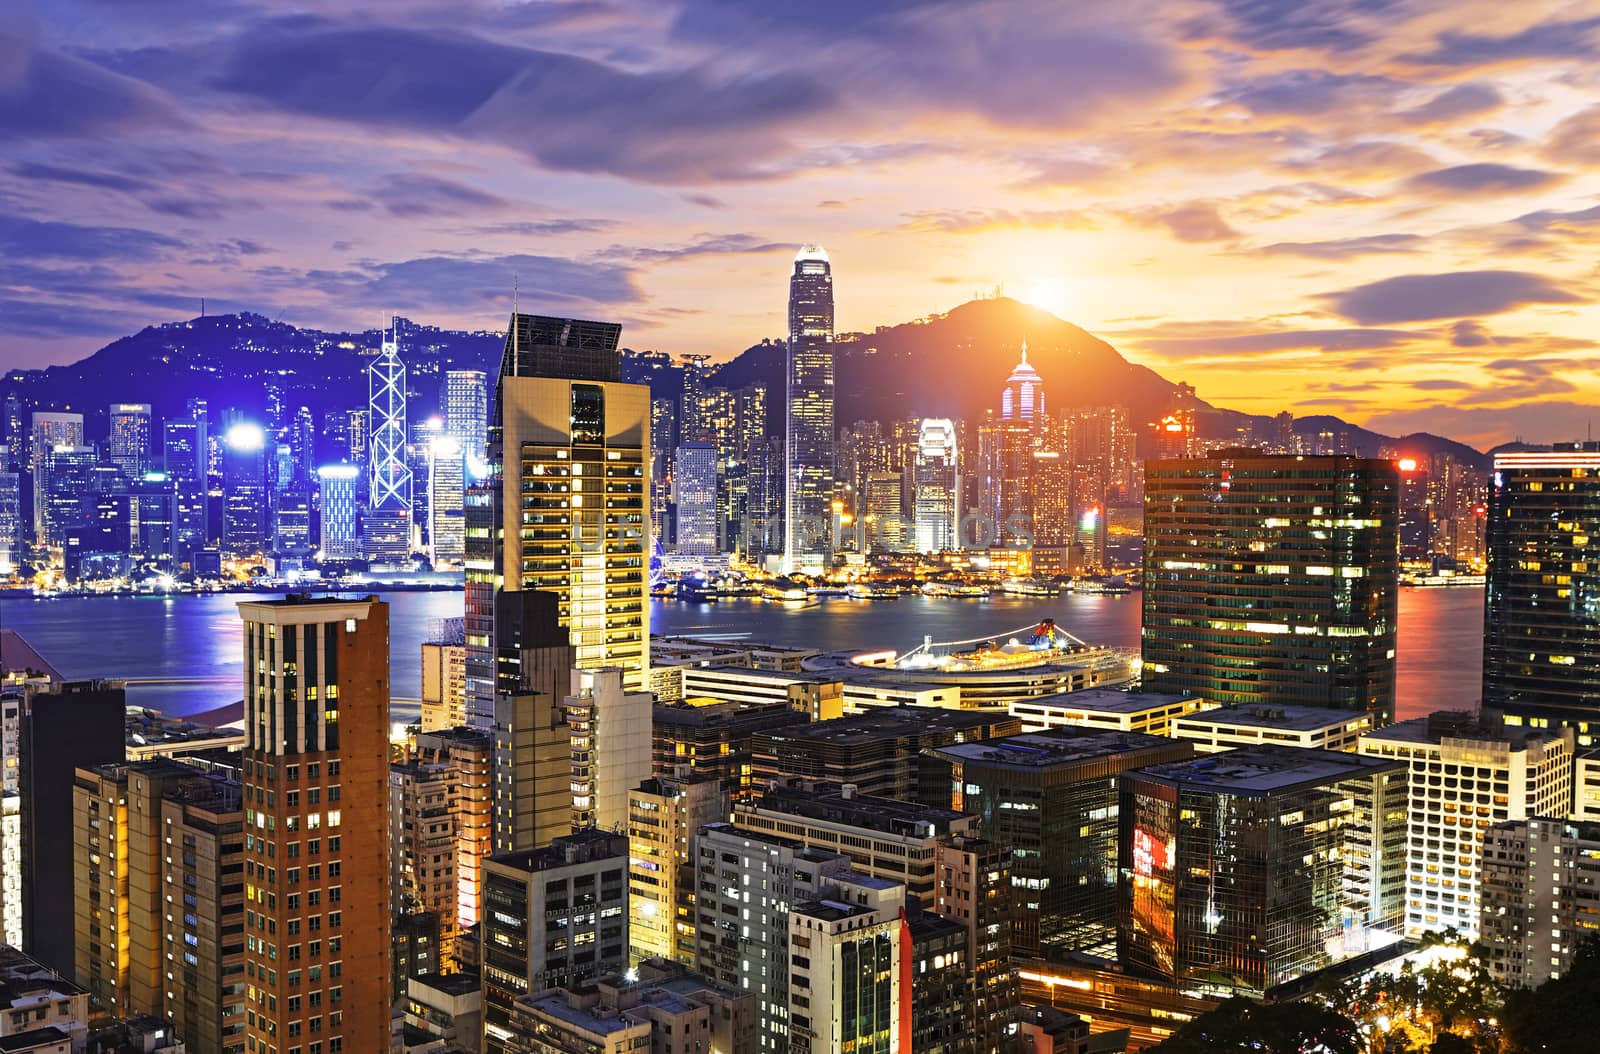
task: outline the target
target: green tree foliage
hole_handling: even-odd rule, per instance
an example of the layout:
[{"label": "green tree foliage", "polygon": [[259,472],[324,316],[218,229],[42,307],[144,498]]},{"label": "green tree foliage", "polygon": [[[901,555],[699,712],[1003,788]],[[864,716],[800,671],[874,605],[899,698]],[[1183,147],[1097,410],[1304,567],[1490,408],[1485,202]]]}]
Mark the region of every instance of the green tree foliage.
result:
[{"label": "green tree foliage", "polygon": [[1590,936],[1577,947],[1571,967],[1564,976],[1549,981],[1535,989],[1514,991],[1507,995],[1502,1020],[1506,1050],[1512,1054],[1591,1054],[1600,1049],[1600,1029],[1595,1020],[1595,1008],[1600,1005],[1600,938]]},{"label": "green tree foliage", "polygon": [[1150,1054],[1223,1054],[1227,1052],[1250,1052],[1254,1054],[1360,1054],[1362,1049],[1356,1025],[1343,1015],[1313,1003],[1263,1004],[1235,997],[1208,1013],[1197,1017],[1160,1044],[1150,1050]]}]

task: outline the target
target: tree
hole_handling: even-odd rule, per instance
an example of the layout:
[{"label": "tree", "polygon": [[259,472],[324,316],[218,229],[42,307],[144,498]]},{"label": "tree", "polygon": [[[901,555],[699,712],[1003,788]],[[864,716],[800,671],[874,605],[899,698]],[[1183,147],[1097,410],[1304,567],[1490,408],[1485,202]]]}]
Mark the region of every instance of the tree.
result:
[{"label": "tree", "polygon": [[1513,1054],[1592,1054],[1600,1045],[1593,1020],[1593,1008],[1600,1003],[1600,937],[1589,936],[1576,947],[1571,967],[1563,976],[1546,982],[1535,989],[1513,991],[1507,995],[1502,1020],[1506,1048]]},{"label": "tree", "polygon": [[1237,997],[1194,1019],[1151,1050],[1149,1054],[1221,1054],[1247,1051],[1256,1054],[1361,1054],[1357,1026],[1345,1016],[1313,1003],[1262,1004]]}]

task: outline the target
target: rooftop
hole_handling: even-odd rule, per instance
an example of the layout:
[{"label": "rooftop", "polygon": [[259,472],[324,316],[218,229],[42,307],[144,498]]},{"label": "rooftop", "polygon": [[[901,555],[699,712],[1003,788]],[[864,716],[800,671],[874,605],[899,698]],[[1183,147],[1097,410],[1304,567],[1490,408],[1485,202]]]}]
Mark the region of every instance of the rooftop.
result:
[{"label": "rooftop", "polygon": [[1400,762],[1343,752],[1316,750],[1285,746],[1252,746],[1193,758],[1186,761],[1159,764],[1140,769],[1136,776],[1190,789],[1209,790],[1238,795],[1267,795],[1310,785],[1322,785],[1400,767]]},{"label": "rooftop", "polygon": [[453,996],[468,995],[481,990],[481,980],[478,973],[465,971],[449,974],[424,974],[410,977],[411,984],[418,985]]},{"label": "rooftop", "polygon": [[1213,705],[1193,696],[1175,693],[1159,693],[1131,692],[1105,688],[1092,688],[1074,692],[1053,694],[1016,701],[1031,706],[1059,707],[1066,709],[1125,714],[1132,714],[1179,705],[1188,700],[1209,706]]},{"label": "rooftop", "polygon": [[967,815],[954,810],[882,797],[856,794],[851,785],[832,782],[789,779],[774,782],[755,804],[739,806],[744,811],[760,810],[840,823],[886,833],[930,837],[935,833],[947,832],[952,824]]},{"label": "rooftop", "polygon": [[511,869],[529,872],[549,870],[574,864],[592,862],[628,856],[628,841],[626,836],[594,828],[587,828],[555,839],[548,845],[540,848],[493,855],[490,859],[492,863]]},{"label": "rooftop", "polygon": [[1509,749],[1523,750],[1531,743],[1557,739],[1556,735],[1548,731],[1505,725],[1491,715],[1486,718],[1463,711],[1437,711],[1426,717],[1400,722],[1365,733],[1362,740],[1424,745],[1437,745],[1446,739],[1484,743],[1505,744]]},{"label": "rooftop", "polygon": [[1180,743],[1172,739],[1140,733],[1072,727],[1066,727],[990,740],[934,748],[934,753],[949,760],[1022,770],[1049,769],[1123,754],[1170,749]]},{"label": "rooftop", "polygon": [[844,745],[870,742],[886,738],[935,733],[957,733],[980,730],[999,721],[1014,720],[1004,711],[957,710],[932,707],[896,706],[876,708],[861,714],[810,723],[799,727],[770,733],[771,737],[793,742],[825,742]]},{"label": "rooftop", "polygon": [[1323,728],[1348,725],[1353,722],[1363,722],[1370,726],[1371,712],[1343,709],[1283,705],[1261,706],[1224,706],[1174,719],[1189,724],[1223,725],[1259,727],[1299,731],[1312,731]]},{"label": "rooftop", "polygon": [[63,676],[15,630],[0,629],[0,680],[23,679],[30,677],[43,677],[56,682],[64,680]]}]

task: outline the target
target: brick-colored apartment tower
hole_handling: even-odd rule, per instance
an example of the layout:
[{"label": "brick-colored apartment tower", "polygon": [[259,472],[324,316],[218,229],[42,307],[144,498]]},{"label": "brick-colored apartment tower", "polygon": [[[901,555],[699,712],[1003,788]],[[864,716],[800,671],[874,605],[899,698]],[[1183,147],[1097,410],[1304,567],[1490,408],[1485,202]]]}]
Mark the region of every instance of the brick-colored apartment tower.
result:
[{"label": "brick-colored apartment tower", "polygon": [[239,603],[244,635],[246,749],[243,753],[246,908],[247,1054],[361,1054],[388,1049],[390,1033],[388,852],[389,606],[373,597],[361,600],[291,597],[283,600]]}]

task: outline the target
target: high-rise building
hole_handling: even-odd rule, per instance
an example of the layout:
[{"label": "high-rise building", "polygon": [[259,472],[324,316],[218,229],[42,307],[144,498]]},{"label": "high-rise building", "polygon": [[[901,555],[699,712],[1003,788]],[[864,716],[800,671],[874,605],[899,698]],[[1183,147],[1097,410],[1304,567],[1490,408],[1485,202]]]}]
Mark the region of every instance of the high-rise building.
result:
[{"label": "high-rise building", "polygon": [[21,495],[21,474],[13,469],[10,448],[0,445],[0,576],[8,576],[14,573],[25,560]]},{"label": "high-rise building", "polygon": [[[123,761],[125,756],[125,692],[104,682],[29,682],[17,706],[14,726],[7,702],[7,783],[15,764],[16,782],[15,809],[21,814],[13,853],[10,819],[5,820],[4,887],[8,899],[16,891],[20,909],[14,916],[12,903],[4,905],[8,941],[68,977],[75,969],[74,934],[69,921],[73,915],[73,887],[64,877],[73,874],[74,845],[69,835],[73,824],[73,788],[78,768]],[[12,918],[20,920],[20,933],[13,933]]]},{"label": "high-rise building", "polygon": [[500,593],[495,599],[494,631],[500,638],[497,658],[499,689],[495,695],[492,728],[494,749],[493,850],[498,853],[539,848],[572,828],[572,735],[567,725],[564,699],[571,686],[573,650],[559,621],[555,595],[538,591]]},{"label": "high-rise building", "polygon": [[937,887],[935,913],[966,926],[972,989],[968,1034],[972,1037],[974,1054],[997,1054],[1006,1048],[1016,1021],[1020,1000],[1020,985],[1011,965],[1013,853],[1009,845],[977,838],[950,838],[941,840],[936,847]]},{"label": "high-rise building", "polygon": [[151,466],[152,434],[151,404],[114,403],[109,406],[109,426],[108,459],[130,480],[141,478]]},{"label": "high-rise building", "polygon": [[277,492],[275,504],[272,548],[275,553],[283,554],[306,555],[313,551],[311,527],[311,504],[309,492],[298,485]]},{"label": "high-rise building", "polygon": [[1484,960],[1494,980],[1512,990],[1535,988],[1570,971],[1575,950],[1585,935],[1593,934],[1600,911],[1600,825],[1552,818],[1531,818],[1499,822],[1485,831],[1479,939],[1488,952]]},{"label": "high-rise building", "polygon": [[806,847],[796,841],[744,832],[719,822],[702,828],[698,838],[696,867],[699,890],[696,898],[697,970],[725,984],[757,993],[761,1051],[783,1054],[790,1049],[790,907],[815,898],[849,872],[849,858]]},{"label": "high-rise building", "polygon": [[957,743],[933,751],[951,764],[952,809],[980,816],[979,837],[1010,847],[1015,853],[1012,875],[1011,948],[1020,956],[1107,949],[1116,939],[1117,918],[1118,804],[1116,776],[1133,768],[1187,759],[1193,755],[1192,745],[1135,733],[1074,728],[1062,728],[986,741]]},{"label": "high-rise building", "polygon": [[358,480],[361,472],[357,466],[348,464],[326,465],[318,469],[320,526],[320,559],[327,561],[339,561],[359,559],[363,553],[358,528]]},{"label": "high-rise building", "polygon": [[903,476],[897,472],[868,473],[865,482],[865,487],[860,496],[864,514],[866,548],[871,552],[899,552],[904,548],[907,526],[902,504],[903,490]]},{"label": "high-rise building", "polygon": [[169,419],[163,422],[162,439],[162,465],[169,479],[173,481],[176,492],[175,530],[179,559],[189,561],[195,550],[204,548],[208,534],[208,501],[210,436],[208,422],[202,409],[186,417]]},{"label": "high-rise building", "polygon": [[441,619],[439,626],[421,646],[421,730],[450,729],[467,725],[465,670],[465,631],[464,618]]},{"label": "high-rise building", "polygon": [[407,401],[406,368],[398,353],[398,330],[392,328],[378,355],[368,367],[370,428],[370,455],[367,460],[369,495],[364,529],[366,558],[375,566],[390,569],[403,567],[409,559],[412,527],[412,473],[407,460]]},{"label": "high-rise building", "polygon": [[570,756],[571,824],[574,829],[593,827],[610,831],[626,831],[629,812],[629,793],[651,774],[651,724],[653,697],[647,692],[627,692],[623,686],[623,671],[617,668],[573,669],[570,694],[564,697],[566,724],[570,733]]},{"label": "high-rise building", "polygon": [[629,924],[630,958],[635,961],[657,957],[691,965],[695,962],[695,934],[696,848],[700,827],[728,820],[728,793],[719,779],[691,775],[686,771],[680,775],[650,777],[629,793]]},{"label": "high-rise building", "polygon": [[421,912],[433,913],[439,918],[441,963],[453,957],[457,930],[459,827],[458,772],[453,764],[407,761],[390,766],[388,796],[390,879],[389,884],[391,916],[396,917]]},{"label": "high-rise building", "polygon": [[[1566,815],[1573,805],[1574,735],[1570,728],[1543,731],[1520,727],[1501,727],[1492,719],[1483,721],[1468,713],[1442,711],[1425,718],[1402,722],[1367,733],[1359,744],[1360,755],[1397,760],[1410,766],[1409,797],[1403,814],[1408,824],[1404,930],[1409,936],[1453,927],[1470,938],[1478,933],[1482,906],[1479,888],[1486,831],[1494,824],[1509,820]],[[1447,778],[1456,785],[1443,788],[1438,782]]]},{"label": "high-rise building", "polygon": [[545,590],[556,597],[559,622],[568,631],[578,667],[621,666],[630,691],[644,687],[648,665],[647,591],[650,547],[645,459],[650,449],[648,387],[620,383],[619,325],[522,314],[511,319],[490,426],[488,505],[468,503],[467,618],[469,691],[477,721],[492,713],[495,593]]},{"label": "high-rise building", "polygon": [[0,411],[0,427],[3,431],[3,437],[8,448],[8,458],[0,468],[20,473],[29,462],[29,438],[24,422],[24,414],[20,397],[16,391],[9,392]]},{"label": "high-rise building", "polygon": [[493,856],[484,862],[485,904],[482,932],[485,1035],[484,1054],[501,1054],[510,1050],[512,1005],[521,997],[553,986],[566,987],[628,967],[628,838],[624,835],[589,829],[559,837],[543,848]]},{"label": "high-rise building", "polygon": [[821,246],[806,245],[797,253],[790,281],[788,316],[786,426],[787,454],[784,547],[784,571],[825,563],[831,550],[834,459],[834,369],[832,345],[834,330],[834,299],[830,260]]},{"label": "high-rise building", "polygon": [[912,940],[907,930],[905,889],[893,881],[853,873],[836,877],[834,885],[816,898],[797,902],[789,913],[788,942],[793,949],[788,978],[787,1049],[795,1054],[824,1054],[835,1051],[881,1051],[885,1054],[912,1054],[912,994],[906,982],[912,975]]},{"label": "high-rise building", "polygon": [[959,502],[958,440],[954,422],[948,419],[927,418],[921,421],[915,466],[913,512],[916,551],[927,553],[957,548],[957,529],[961,518]]},{"label": "high-rise building", "polygon": [[656,704],[653,709],[652,732],[653,774],[659,777],[673,776],[684,766],[692,776],[706,777],[719,782],[732,798],[741,798],[753,793],[758,781],[753,765],[755,736],[758,732],[809,724],[809,714],[784,702],[754,704],[698,699]]},{"label": "high-rise building", "polygon": [[33,538],[36,544],[47,545],[49,535],[47,520],[49,475],[45,467],[50,454],[58,446],[82,448],[85,443],[83,414],[57,412],[35,411],[32,415],[32,429],[30,463],[33,482]]},{"label": "high-rise building", "polygon": [[466,484],[465,465],[466,451],[457,437],[448,433],[432,440],[429,445],[428,478],[429,483],[428,518],[428,535],[431,558],[435,569],[459,566],[465,558],[465,542],[464,496]]},{"label": "high-rise building", "polygon": [[350,1051],[387,1049],[390,1029],[390,973],[388,840],[389,606],[373,597],[358,601],[329,597],[239,603],[244,645],[246,746],[242,754],[247,833],[245,851],[247,1049],[290,1050],[316,1042]]},{"label": "high-rise building", "polygon": [[259,425],[242,421],[230,426],[223,439],[223,490],[224,498],[222,541],[224,550],[232,556],[248,556],[266,551],[269,543],[269,493],[265,457],[265,434]]},{"label": "high-rise building", "polygon": [[492,843],[494,743],[489,735],[464,727],[419,732],[416,738],[416,757],[422,764],[450,766],[453,770],[455,782],[454,819],[457,838],[455,869],[457,883],[455,912],[457,929],[464,930],[477,924],[481,917],[482,895],[482,862],[490,855]]},{"label": "high-rise building", "polygon": [[671,514],[674,454],[678,444],[677,431],[677,411],[672,399],[652,399],[651,408],[651,445],[649,466],[651,535],[665,543],[673,538]]},{"label": "high-rise building", "polygon": [[718,525],[717,500],[718,478],[716,448],[710,442],[692,442],[679,445],[674,456],[673,488],[675,496],[676,553],[692,556],[711,556],[718,552]]},{"label": "high-rise building", "polygon": [[1483,705],[1504,711],[1510,721],[1534,727],[1573,726],[1586,746],[1600,733],[1600,617],[1591,598],[1600,581],[1600,444],[1568,444],[1551,450],[1496,454],[1487,520],[1488,578],[1484,644]]},{"label": "high-rise building", "polygon": [[456,439],[465,456],[479,463],[485,461],[488,418],[488,381],[485,372],[477,370],[450,370],[446,372],[444,396],[444,432]]},{"label": "high-rise building", "polygon": [[1043,380],[1033,365],[1027,361],[1027,344],[1025,338],[1022,342],[1020,360],[1007,379],[1001,394],[1001,421],[1043,422],[1046,415],[1045,395]]},{"label": "high-rise building", "polygon": [[151,1015],[162,1019],[195,1048],[242,1054],[245,1044],[243,813],[240,784],[231,777],[162,758],[139,762],[78,769],[74,790],[75,896],[74,929],[77,980],[88,988],[97,1009],[113,1016]]},{"label": "high-rise building", "polygon": [[1120,848],[1111,855],[1122,867],[1117,958],[1132,969],[1189,988],[1256,997],[1323,968],[1395,942],[1402,895],[1396,832],[1403,828],[1404,763],[1344,753],[1277,747],[1249,747],[1121,773]]},{"label": "high-rise building", "polygon": [[[1292,704],[1369,710],[1393,718],[1398,584],[1396,470],[1392,462],[1346,457],[1293,457],[1226,451],[1213,456],[1146,463],[1142,652],[1145,688],[1162,692],[1186,692],[1225,704]],[[1220,595],[1238,598],[1239,606],[1222,609],[1215,602]]]}]

